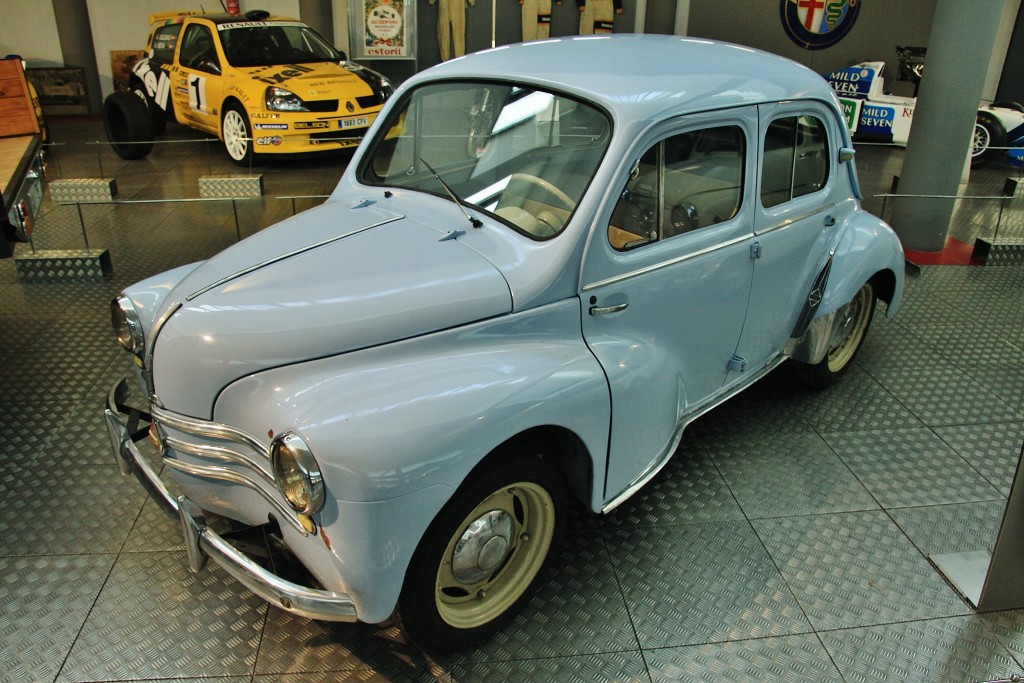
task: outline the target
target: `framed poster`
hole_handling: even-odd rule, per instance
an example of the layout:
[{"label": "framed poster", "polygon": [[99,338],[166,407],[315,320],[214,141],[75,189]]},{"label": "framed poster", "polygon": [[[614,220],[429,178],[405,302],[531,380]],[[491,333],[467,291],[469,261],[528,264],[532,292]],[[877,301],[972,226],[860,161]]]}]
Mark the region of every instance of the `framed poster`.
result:
[{"label": "framed poster", "polygon": [[350,23],[350,45],[354,53],[351,58],[358,60],[397,59],[416,59],[415,35],[416,15],[414,0],[349,0]]},{"label": "framed poster", "polygon": [[89,114],[88,100],[86,93],[84,69],[79,67],[57,67],[55,68],[30,68],[26,70],[26,76],[34,85],[45,115],[82,114]]},{"label": "framed poster", "polygon": [[128,81],[130,73],[136,62],[145,56],[145,50],[110,50],[111,60],[111,70],[115,91],[129,91]]}]

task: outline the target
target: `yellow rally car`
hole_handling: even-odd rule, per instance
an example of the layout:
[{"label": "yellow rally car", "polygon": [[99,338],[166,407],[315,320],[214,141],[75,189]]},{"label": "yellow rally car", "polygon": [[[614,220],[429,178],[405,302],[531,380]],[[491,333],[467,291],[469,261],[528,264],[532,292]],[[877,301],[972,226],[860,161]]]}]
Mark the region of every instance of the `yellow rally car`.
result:
[{"label": "yellow rally car", "polygon": [[249,165],[255,156],[329,151],[355,147],[394,89],[383,75],[352,62],[309,27],[298,20],[271,16],[267,11],[253,10],[244,15],[183,13],[153,14],[147,56],[134,65],[130,79],[130,92],[114,92],[104,102],[104,125],[113,149],[124,159],[141,159],[153,149],[153,136],[162,132],[168,120],[220,137],[230,157],[239,165]]}]

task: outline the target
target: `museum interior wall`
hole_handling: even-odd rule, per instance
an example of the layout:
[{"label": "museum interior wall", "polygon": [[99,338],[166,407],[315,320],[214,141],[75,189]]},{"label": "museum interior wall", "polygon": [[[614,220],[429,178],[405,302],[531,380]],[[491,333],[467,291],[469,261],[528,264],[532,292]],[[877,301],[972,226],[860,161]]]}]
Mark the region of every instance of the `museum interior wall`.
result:
[{"label": "museum interior wall", "polygon": [[[677,6],[690,9],[684,23],[689,35],[737,42],[789,57],[821,73],[866,60],[885,60],[889,65],[888,86],[897,94],[912,95],[912,85],[895,81],[896,45],[926,47],[936,0],[903,0],[899,2],[862,2],[860,18],[847,36],[829,49],[804,50],[789,40],[779,25],[779,0],[647,0],[645,5],[637,6],[643,0],[622,0],[622,12],[614,17],[614,32],[635,31],[638,13],[647,32],[671,34],[676,24]],[[0,54],[21,54],[31,67],[81,66],[97,75],[86,84],[101,93],[89,93],[91,113],[98,113],[98,103],[114,89],[114,61],[110,51],[142,49],[146,40],[150,12],[219,9],[220,2],[189,0],[137,0],[128,4],[111,0],[86,0],[96,64],[71,63],[81,57],[67,45],[68,26],[60,26],[62,1],[5,0],[4,20],[0,24]],[[522,40],[521,9],[518,0],[462,0],[465,17],[465,51],[470,52]],[[348,0],[240,0],[241,11],[258,8],[288,16],[299,16],[332,36],[337,47],[351,52],[348,34]],[[438,32],[439,3],[455,0],[417,0],[416,5],[416,60],[374,60],[368,64],[397,81],[441,61]],[[1024,100],[1024,77],[1024,38],[1008,19],[1004,28],[1005,42],[1010,44],[1006,68],[1012,79],[1006,77],[999,99]],[[581,28],[576,0],[552,3],[550,34],[556,36],[577,34]],[[995,100],[1001,67],[984,97]],[[1010,0],[1008,13],[1015,17],[1020,0]],[[492,32],[492,7],[496,16]]]}]

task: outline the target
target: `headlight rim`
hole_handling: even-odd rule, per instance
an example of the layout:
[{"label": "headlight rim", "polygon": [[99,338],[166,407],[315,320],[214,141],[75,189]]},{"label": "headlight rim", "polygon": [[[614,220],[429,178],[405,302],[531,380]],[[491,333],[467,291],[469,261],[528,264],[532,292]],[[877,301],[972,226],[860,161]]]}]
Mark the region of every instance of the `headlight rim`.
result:
[{"label": "headlight rim", "polygon": [[[273,439],[270,450],[272,470],[276,486],[291,508],[301,515],[312,515],[322,510],[326,497],[322,472],[317,461],[305,441],[297,433],[289,431],[281,434]],[[296,500],[286,484],[289,473],[282,468],[286,465],[292,466],[291,472],[298,475],[303,486],[303,499]]]},{"label": "headlight rim", "polygon": [[[118,344],[127,350],[136,358],[141,367],[145,352],[145,336],[140,316],[130,298],[122,294],[114,298],[111,303],[111,321]],[[122,335],[122,330],[126,333]]]}]

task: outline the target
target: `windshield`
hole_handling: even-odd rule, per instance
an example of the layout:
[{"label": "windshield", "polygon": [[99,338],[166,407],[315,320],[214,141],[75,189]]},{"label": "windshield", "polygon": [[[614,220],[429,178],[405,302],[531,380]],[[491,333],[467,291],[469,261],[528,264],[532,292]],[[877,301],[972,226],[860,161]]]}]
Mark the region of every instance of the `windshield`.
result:
[{"label": "windshield", "polygon": [[235,22],[217,26],[227,61],[234,67],[251,67],[310,62],[341,62],[341,55],[318,34],[307,26],[298,22]]},{"label": "windshield", "polygon": [[609,141],[610,126],[606,115],[591,105],[553,93],[501,83],[447,83],[426,85],[415,90],[390,113],[389,121],[379,130],[359,173],[366,184],[400,186],[450,197],[445,185],[463,204],[490,212],[521,232],[535,238],[550,238],[561,232],[594,175]]}]

